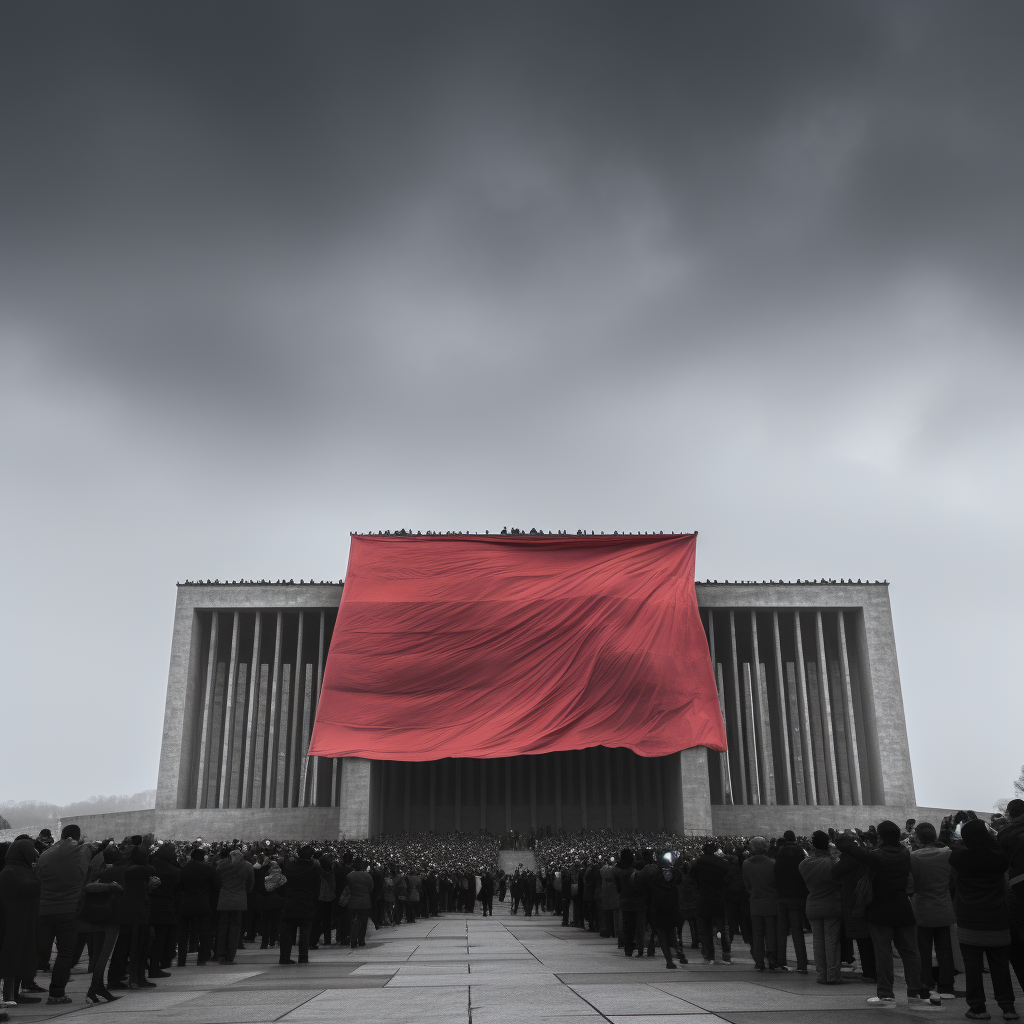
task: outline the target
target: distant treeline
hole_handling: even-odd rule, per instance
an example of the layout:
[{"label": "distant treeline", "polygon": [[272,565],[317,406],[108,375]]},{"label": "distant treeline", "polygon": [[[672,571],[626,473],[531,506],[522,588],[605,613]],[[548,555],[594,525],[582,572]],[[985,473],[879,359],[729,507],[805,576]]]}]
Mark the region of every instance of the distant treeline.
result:
[{"label": "distant treeline", "polygon": [[10,828],[16,828],[23,825],[52,825],[62,818],[76,815],[104,813],[148,809],[155,806],[155,789],[129,795],[99,795],[66,805],[58,805],[37,800],[9,801],[0,803],[0,817],[6,818]]}]

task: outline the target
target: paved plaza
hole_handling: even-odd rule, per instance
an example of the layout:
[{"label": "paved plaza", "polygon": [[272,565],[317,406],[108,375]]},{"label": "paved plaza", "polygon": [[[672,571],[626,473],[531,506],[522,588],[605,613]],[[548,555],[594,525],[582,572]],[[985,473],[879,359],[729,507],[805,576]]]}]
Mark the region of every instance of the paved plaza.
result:
[{"label": "paved plaza", "polygon": [[662,958],[626,959],[612,941],[560,925],[560,918],[512,916],[505,905],[493,919],[452,914],[380,932],[355,952],[339,946],[311,951],[309,965],[279,966],[276,950],[245,949],[232,966],[173,969],[173,977],[144,992],[125,992],[115,1004],[84,1004],[89,978],[74,974],[67,992],[75,1001],[66,1007],[26,1006],[11,1010],[12,1021],[33,1022],[59,1018],[70,1023],[87,1017],[104,1018],[110,1024],[144,1021],[171,1024],[260,1024],[279,1021],[299,1024],[342,1021],[372,1024],[522,1024],[527,1021],[545,1024],[698,1024],[693,1018],[742,1024],[782,1024],[821,1021],[866,1024],[881,1014],[892,1023],[924,1018],[962,1020],[966,1005],[962,997],[936,1012],[909,1011],[899,991],[900,1009],[869,1009],[864,1001],[875,989],[862,981],[831,988],[816,984],[813,971],[809,975],[756,973],[746,945],[734,944],[734,966],[706,967],[695,950],[690,964],[669,972]]}]

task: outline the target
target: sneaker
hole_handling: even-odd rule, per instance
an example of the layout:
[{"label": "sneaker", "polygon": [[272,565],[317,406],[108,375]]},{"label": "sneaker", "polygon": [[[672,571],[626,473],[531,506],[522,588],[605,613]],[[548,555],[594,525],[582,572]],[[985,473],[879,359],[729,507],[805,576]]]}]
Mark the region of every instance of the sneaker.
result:
[{"label": "sneaker", "polygon": [[947,1000],[954,1000],[958,997],[952,992],[938,992],[940,999]]},{"label": "sneaker", "polygon": [[931,1000],[918,996],[908,996],[908,1008],[914,1010],[919,1010],[934,1011],[941,1010],[941,1001],[932,1002]]},{"label": "sneaker", "polygon": [[1020,1019],[1019,1015],[1017,1014],[1015,1010],[1006,1010],[1003,1014],[1003,1021],[1019,1021]]},{"label": "sneaker", "polygon": [[969,1009],[965,1014],[965,1018],[973,1020],[991,1020],[991,1015],[986,1011],[975,1011]]},{"label": "sneaker", "polygon": [[669,960],[666,964],[666,968],[669,969],[677,969],[677,965],[673,962]]},{"label": "sneaker", "polygon": [[866,1001],[869,1006],[880,1008],[888,1008],[895,1007],[897,1004],[895,997],[881,997],[876,995],[868,998]]},{"label": "sneaker", "polygon": [[790,967],[783,965],[777,966],[769,969],[776,972],[790,972]]},{"label": "sneaker", "polygon": [[704,959],[703,963],[704,963],[705,966],[710,966],[715,964],[715,960]]}]

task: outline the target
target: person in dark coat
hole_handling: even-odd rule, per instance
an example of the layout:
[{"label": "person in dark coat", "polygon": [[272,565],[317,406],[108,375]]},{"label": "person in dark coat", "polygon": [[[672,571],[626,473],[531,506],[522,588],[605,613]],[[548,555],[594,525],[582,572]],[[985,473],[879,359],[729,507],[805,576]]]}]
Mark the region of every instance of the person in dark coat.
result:
[{"label": "person in dark coat", "polygon": [[206,861],[205,852],[199,847],[192,851],[188,862],[181,870],[179,878],[180,898],[178,936],[178,967],[186,966],[188,952],[194,944],[197,950],[197,965],[204,966],[212,955],[212,917],[219,887],[215,867]]},{"label": "person in dark coat", "polygon": [[174,845],[170,843],[164,843],[151,858],[151,865],[160,883],[150,894],[150,922],[153,932],[148,965],[148,975],[150,979],[170,976],[166,969],[173,963],[178,927],[178,910],[180,899],[180,880],[181,870],[178,866]]},{"label": "person in dark coat", "polygon": [[994,995],[1006,1020],[1016,1020],[1015,1002],[1009,968],[1010,926],[1005,878],[1009,863],[1009,856],[996,842],[983,821],[973,819],[964,823],[961,830],[961,843],[953,846],[948,863],[955,873],[956,896],[954,904],[959,942],[965,969],[969,1019],[988,1019],[983,981],[983,958],[987,957]]},{"label": "person in dark coat", "polygon": [[219,963],[233,963],[239,944],[243,920],[248,904],[248,895],[254,887],[254,873],[252,864],[245,860],[242,850],[236,848],[223,852],[215,867],[220,888],[217,899],[217,929],[216,950]]},{"label": "person in dark coat", "polygon": [[482,916],[493,916],[494,879],[488,871],[484,870],[481,875],[480,899],[482,906]]},{"label": "person in dark coat", "polygon": [[640,870],[635,866],[633,850],[623,849],[620,854],[618,867],[615,872],[615,880],[623,923],[624,953],[627,958],[631,958],[635,949],[642,955],[644,948],[645,932],[640,930],[640,922],[645,919],[646,897],[640,881]]},{"label": "person in dark coat", "polygon": [[318,903],[321,879],[321,867],[319,862],[313,860],[313,848],[307,844],[299,849],[297,858],[288,859],[281,868],[288,882],[287,893],[282,911],[279,964],[295,964],[290,955],[295,936],[298,930],[298,963],[307,963],[310,934]]},{"label": "person in dark coat", "polygon": [[741,871],[744,886],[748,894],[748,904],[751,920],[751,948],[756,970],[763,971],[767,969],[774,970],[776,965],[776,954],[778,902],[777,888],[774,875],[774,862],[766,855],[767,841],[764,837],[754,837],[750,842],[751,855],[744,860]]},{"label": "person in dark coat", "polygon": [[29,839],[18,839],[8,849],[0,876],[0,899],[3,903],[5,919],[5,932],[0,957],[0,976],[3,980],[3,1000],[7,1003],[38,1003],[41,999],[24,994],[22,986],[25,979],[31,980],[34,974],[36,952],[35,933],[40,885],[32,870],[38,855],[34,843]]},{"label": "person in dark coat", "polygon": [[722,963],[731,964],[731,945],[726,914],[725,891],[728,879],[728,865],[722,856],[717,855],[715,843],[706,843],[703,847],[701,856],[696,859],[690,868],[690,876],[697,886],[698,892],[697,914],[702,945],[702,952],[705,963],[715,963],[715,937],[717,932],[721,937]]},{"label": "person in dark coat", "polygon": [[648,874],[643,877],[648,904],[648,915],[651,926],[658,939],[668,969],[677,969],[672,956],[672,947],[674,943],[678,946],[677,955],[680,963],[688,963],[687,959],[681,950],[681,945],[676,939],[682,920],[678,904],[678,886],[681,879],[680,874],[672,865],[665,863],[656,874]]},{"label": "person in dark coat", "polygon": [[874,851],[858,845],[855,835],[848,831],[836,839],[838,849],[868,866],[873,898],[864,911],[870,929],[876,964],[877,992],[867,1001],[874,1006],[894,1005],[895,1001],[893,989],[894,980],[892,946],[897,946],[905,975],[909,1005],[930,1004],[930,991],[921,985],[920,963],[915,918],[907,893],[911,871],[910,852],[900,843],[900,827],[891,821],[883,821],[877,827],[879,846]]},{"label": "person in dark coat", "polygon": [[855,941],[860,959],[862,981],[876,983],[876,974],[874,950],[869,926],[862,909],[858,911],[856,897],[858,883],[867,873],[867,865],[842,851],[836,870],[841,884],[841,900],[843,923],[843,933],[847,940]]},{"label": "person in dark coat", "polygon": [[360,858],[355,858],[352,869],[346,877],[344,894],[348,896],[347,905],[351,915],[350,932],[350,949],[365,945],[365,935],[372,902],[373,880],[366,868],[366,863]]},{"label": "person in dark coat", "polygon": [[[105,846],[102,855],[102,865],[96,873],[96,877],[87,883],[82,907],[79,917],[80,928],[91,929],[93,950],[90,968],[92,978],[86,1000],[97,1004],[101,998],[108,1002],[116,1000],[104,984],[104,973],[115,946],[119,930],[116,905],[123,893],[120,883],[104,874],[109,867],[122,859],[121,851],[112,844]],[[90,869],[90,875],[95,869],[94,864]]]},{"label": "person in dark coat", "polygon": [[277,945],[279,936],[281,917],[287,893],[287,882],[278,863],[271,861],[258,872],[256,884],[262,887],[261,949],[266,949]]},{"label": "person in dark coat", "polygon": [[806,851],[796,843],[794,831],[788,830],[783,834],[783,842],[776,848],[774,869],[777,895],[776,970],[787,971],[787,939],[792,934],[797,972],[807,974],[808,962],[803,926],[808,891],[799,870],[799,864],[806,856]]},{"label": "person in dark coat", "polygon": [[[152,889],[159,881],[149,861],[149,848],[142,845],[132,845],[127,858],[101,874],[100,880],[106,882],[117,881],[125,891],[116,904],[116,919],[120,927],[118,939],[111,958],[108,974],[107,989],[156,987],[146,976],[149,944],[149,924],[151,879],[155,880]],[[121,981],[127,967],[127,984]]]}]

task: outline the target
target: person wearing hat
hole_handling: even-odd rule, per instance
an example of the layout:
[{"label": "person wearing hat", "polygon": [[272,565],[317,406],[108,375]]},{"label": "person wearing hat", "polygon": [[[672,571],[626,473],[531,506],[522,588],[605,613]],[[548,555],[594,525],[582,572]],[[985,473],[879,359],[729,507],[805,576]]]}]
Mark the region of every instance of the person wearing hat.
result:
[{"label": "person wearing hat", "polygon": [[906,891],[911,869],[910,852],[900,842],[901,830],[894,822],[886,820],[879,824],[877,830],[879,845],[874,851],[858,846],[855,835],[848,831],[837,838],[837,847],[868,866],[873,897],[863,910],[870,929],[875,958],[877,986],[876,995],[867,1000],[871,1006],[892,1006],[896,1004],[894,993],[894,972],[892,946],[896,946],[902,962],[907,990],[908,1006],[912,1009],[936,1009],[942,1004],[938,996],[932,999],[928,988],[921,984],[920,956],[917,943],[916,920]]},{"label": "person wearing hat", "polygon": [[[914,835],[919,847],[911,852],[911,867],[914,885],[912,904],[917,923],[918,944],[921,960],[922,985],[928,985],[943,998],[954,999],[954,966],[950,926],[957,922],[950,894],[951,867],[950,862],[951,850],[947,843],[939,840],[934,825],[925,821],[914,826]],[[937,975],[934,979],[931,963],[933,945],[938,964]]]}]

